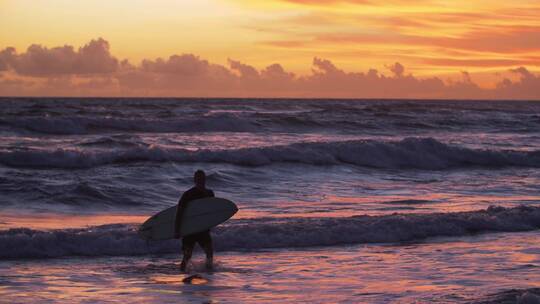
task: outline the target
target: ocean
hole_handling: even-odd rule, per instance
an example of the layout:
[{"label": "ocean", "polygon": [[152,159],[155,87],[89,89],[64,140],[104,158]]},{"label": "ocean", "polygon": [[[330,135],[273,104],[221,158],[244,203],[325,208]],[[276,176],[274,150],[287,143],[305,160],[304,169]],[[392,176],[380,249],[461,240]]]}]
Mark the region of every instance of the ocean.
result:
[{"label": "ocean", "polygon": [[[286,302],[351,303],[488,303],[511,302],[540,303],[540,101],[401,100],[215,99],[109,98],[0,98],[0,302],[12,303],[43,302],[125,302],[246,303]],[[216,266],[213,272],[205,272],[203,251],[196,251],[189,274],[200,273],[201,277],[189,282],[180,271],[180,241],[147,242],[138,237],[137,228],[147,217],[176,203],[183,192],[191,187],[194,170],[206,170],[208,187],[218,196],[235,201],[240,210],[232,219],[212,230],[216,252]]]}]

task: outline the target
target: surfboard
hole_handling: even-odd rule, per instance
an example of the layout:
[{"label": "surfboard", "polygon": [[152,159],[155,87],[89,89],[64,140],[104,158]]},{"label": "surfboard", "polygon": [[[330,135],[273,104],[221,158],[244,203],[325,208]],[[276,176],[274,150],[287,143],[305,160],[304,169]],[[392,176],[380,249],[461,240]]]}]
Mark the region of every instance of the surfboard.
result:
[{"label": "surfboard", "polygon": [[[181,234],[182,237],[188,235],[204,231],[216,226],[224,222],[233,216],[238,210],[237,206],[232,201],[222,198],[204,198],[191,201],[185,209],[182,221]],[[160,212],[152,216],[140,226],[138,233],[141,238],[148,240],[164,240],[174,238],[176,212],[177,204]]]}]

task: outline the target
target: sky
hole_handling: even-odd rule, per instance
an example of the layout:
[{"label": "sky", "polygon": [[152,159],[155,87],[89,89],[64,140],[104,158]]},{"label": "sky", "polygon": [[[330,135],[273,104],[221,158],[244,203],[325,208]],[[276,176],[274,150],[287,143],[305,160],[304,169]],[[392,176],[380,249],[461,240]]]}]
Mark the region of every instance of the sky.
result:
[{"label": "sky", "polygon": [[348,98],[423,98],[540,99],[540,0],[455,0],[451,1],[431,0],[190,0],[179,1],[110,0],[0,0],[0,96],[167,96],[190,97],[325,97]]}]

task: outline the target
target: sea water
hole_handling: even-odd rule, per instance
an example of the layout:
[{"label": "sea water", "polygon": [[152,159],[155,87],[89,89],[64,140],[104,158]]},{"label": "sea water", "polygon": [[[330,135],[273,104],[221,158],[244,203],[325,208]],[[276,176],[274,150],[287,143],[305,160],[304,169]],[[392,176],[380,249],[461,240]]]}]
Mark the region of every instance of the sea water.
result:
[{"label": "sea water", "polygon": [[[184,99],[118,99],[2,98],[0,108],[0,302],[66,302],[101,301],[223,303],[254,302],[441,302],[538,301],[540,259],[540,102],[512,101]],[[218,196],[234,200],[241,209],[233,219],[213,230],[217,264],[213,272],[205,272],[202,252],[196,252],[189,274],[179,273],[180,245],[178,241],[147,242],[137,237],[136,227],[151,215],[176,203],[180,195],[192,185],[192,175],[196,169],[206,170],[208,187]],[[195,272],[201,276],[189,281],[184,279]]]}]

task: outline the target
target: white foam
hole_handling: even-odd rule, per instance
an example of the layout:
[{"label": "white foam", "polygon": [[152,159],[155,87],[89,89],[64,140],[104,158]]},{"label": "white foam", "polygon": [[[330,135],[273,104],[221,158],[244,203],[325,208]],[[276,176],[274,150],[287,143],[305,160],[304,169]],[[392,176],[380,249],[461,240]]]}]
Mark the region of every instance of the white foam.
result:
[{"label": "white foam", "polygon": [[[279,248],[321,246],[330,246],[346,244],[373,243],[389,243],[420,240],[432,237],[447,236],[462,236],[474,233],[495,231],[502,232],[528,231],[540,228],[540,207],[531,207],[521,206],[512,208],[491,207],[486,210],[454,213],[414,214],[397,214],[382,216],[362,216],[342,218],[305,218],[234,220],[214,229],[213,234],[216,250],[226,251],[235,250],[254,250],[268,248]],[[174,253],[180,251],[180,243],[176,240],[148,243],[137,236],[135,225],[112,224],[81,229],[70,229],[42,231],[23,228],[0,231],[0,258],[8,259],[29,258],[41,258],[70,256],[139,255],[153,253]]]},{"label": "white foam", "polygon": [[445,144],[432,138],[407,138],[400,141],[357,140],[353,141],[299,143],[278,146],[222,150],[204,150],[192,151],[155,145],[141,145],[132,147],[101,150],[81,148],[65,149],[32,149],[0,151],[0,163],[8,166],[19,167],[64,168],[85,168],[109,164],[146,161],[155,162],[173,161],[178,162],[227,163],[248,166],[259,166],[282,162],[319,165],[349,164],[374,168],[423,169],[435,170],[450,168],[477,166],[498,168],[509,166],[517,166],[540,167],[540,151],[484,150]]}]

